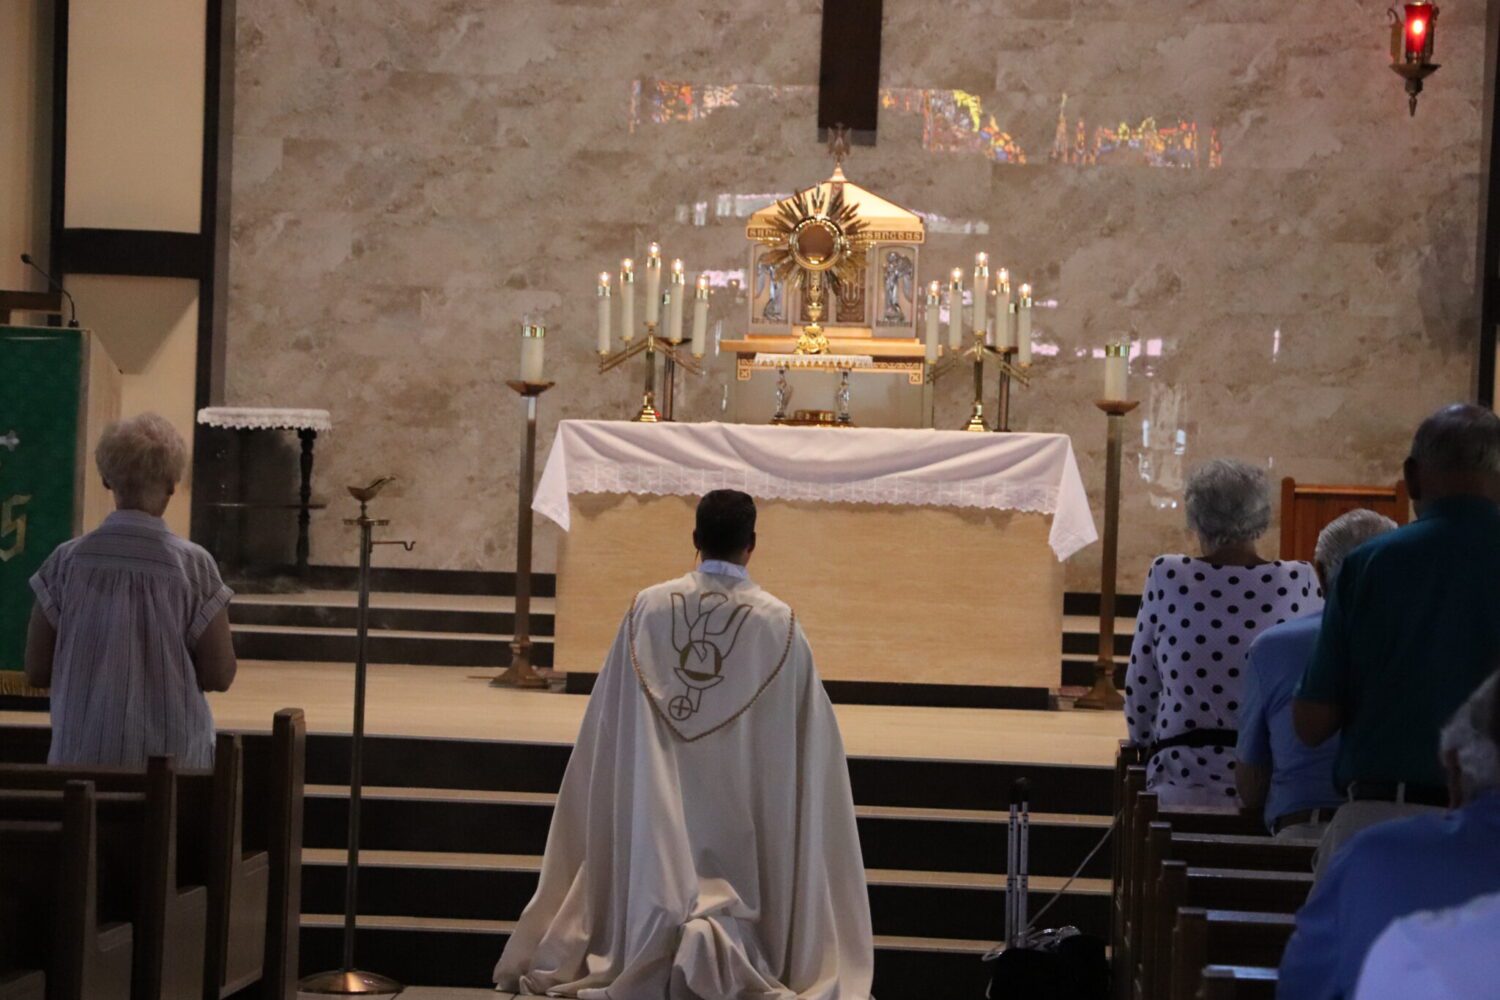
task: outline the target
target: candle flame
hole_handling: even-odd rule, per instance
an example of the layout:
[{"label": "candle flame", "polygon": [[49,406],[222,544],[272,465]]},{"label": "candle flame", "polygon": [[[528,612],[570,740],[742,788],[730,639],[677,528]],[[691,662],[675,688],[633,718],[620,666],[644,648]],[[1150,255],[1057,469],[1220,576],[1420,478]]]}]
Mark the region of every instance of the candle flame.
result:
[{"label": "candle flame", "polygon": [[600,286],[607,287],[610,281],[610,274],[606,271],[602,271],[599,273],[598,280]]},{"label": "candle flame", "polygon": [[622,260],[621,268],[622,272],[627,273],[627,274],[633,272],[633,268],[634,264],[632,258],[626,258]]},{"label": "candle flame", "polygon": [[1023,283],[1020,290],[1023,298],[1029,298],[1032,293],[1032,286],[1028,283]]},{"label": "candle flame", "polygon": [[682,259],[677,258],[672,261],[671,269],[675,279],[679,279],[683,276],[684,270],[684,263]]},{"label": "candle flame", "polygon": [[954,285],[960,284],[962,279],[962,268],[954,268],[951,273],[951,279]]},{"label": "candle flame", "polygon": [[653,241],[648,246],[648,257],[655,259],[659,258],[661,249],[659,243]]},{"label": "candle flame", "polygon": [[1009,269],[1001,267],[998,272],[998,280],[1003,284],[1008,285],[1010,278],[1008,270]]},{"label": "candle flame", "polygon": [[697,288],[706,290],[709,286],[709,277],[705,274],[700,274],[696,280]]},{"label": "candle flame", "polygon": [[987,265],[989,259],[987,253],[981,251],[976,254],[975,261],[977,266],[983,266]]}]

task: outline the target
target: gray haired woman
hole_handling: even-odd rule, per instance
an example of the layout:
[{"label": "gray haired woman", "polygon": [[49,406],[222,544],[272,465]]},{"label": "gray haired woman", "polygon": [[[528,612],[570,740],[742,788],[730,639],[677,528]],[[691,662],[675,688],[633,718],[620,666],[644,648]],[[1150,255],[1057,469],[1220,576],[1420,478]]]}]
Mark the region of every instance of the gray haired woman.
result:
[{"label": "gray haired woman", "polygon": [[1237,714],[1242,697],[1248,648],[1256,636],[1271,625],[1321,609],[1322,595],[1312,565],[1304,562],[1263,561],[1254,547],[1271,523],[1270,487],[1264,471],[1242,462],[1220,459],[1205,463],[1190,474],[1185,495],[1187,526],[1198,537],[1200,556],[1174,554],[1158,557],[1148,571],[1126,678],[1126,720],[1132,743],[1148,749],[1147,784],[1164,805],[1238,805],[1234,774]]},{"label": "gray haired woman", "polygon": [[51,688],[52,737],[48,763],[140,766],[152,755],[174,755],[182,767],[212,766],[215,723],[203,692],[227,690],[237,671],[226,609],[233,593],[222,581],[213,558],[202,548],[171,533],[161,518],[185,470],[187,451],[182,438],[164,417],[149,413],[109,425],[96,448],[96,465],[118,508],[95,530],[57,548],[30,580],[36,601],[29,625],[25,669],[30,684]]}]

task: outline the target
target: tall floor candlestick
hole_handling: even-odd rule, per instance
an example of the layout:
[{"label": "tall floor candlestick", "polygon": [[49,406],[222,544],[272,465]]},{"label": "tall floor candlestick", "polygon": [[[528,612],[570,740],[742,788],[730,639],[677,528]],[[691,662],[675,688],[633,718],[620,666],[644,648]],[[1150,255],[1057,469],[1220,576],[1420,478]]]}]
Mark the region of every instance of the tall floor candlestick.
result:
[{"label": "tall floor candlestick", "polygon": [[1099,655],[1095,665],[1095,679],[1092,689],[1075,703],[1077,708],[1116,710],[1123,708],[1123,699],[1115,684],[1114,631],[1123,431],[1123,417],[1139,405],[1138,401],[1118,400],[1100,400],[1096,404],[1108,417],[1106,464],[1106,499],[1100,594]]},{"label": "tall floor candlestick", "polygon": [[546,688],[548,680],[534,670],[531,663],[530,612],[533,521],[532,505],[534,484],[538,398],[556,383],[510,381],[506,384],[523,399],[526,419],[525,437],[520,459],[517,522],[517,561],[515,595],[515,620],[510,663],[506,670],[491,681],[491,687]]},{"label": "tall floor candlestick", "polygon": [[391,995],[403,992],[403,985],[387,976],[357,969],[354,963],[359,863],[363,751],[366,687],[370,564],[374,545],[400,544],[409,552],[415,542],[373,539],[373,528],[388,526],[389,520],[370,518],[366,506],[394,477],[381,477],[366,487],[348,487],[349,492],[360,504],[359,517],[343,523],[360,528],[359,590],[356,617],[356,662],[349,786],[348,832],[342,965],[340,969],[311,975],[299,981],[298,992],[322,995]]}]

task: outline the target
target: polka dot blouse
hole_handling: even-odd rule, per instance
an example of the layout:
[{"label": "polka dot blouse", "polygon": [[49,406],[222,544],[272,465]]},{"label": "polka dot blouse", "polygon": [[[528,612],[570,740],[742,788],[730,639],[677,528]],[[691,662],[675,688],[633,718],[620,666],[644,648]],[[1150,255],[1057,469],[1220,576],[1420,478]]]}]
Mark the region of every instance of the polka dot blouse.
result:
[{"label": "polka dot blouse", "polygon": [[[1131,741],[1141,747],[1195,730],[1232,730],[1236,728],[1249,646],[1262,629],[1322,609],[1322,594],[1310,563],[1270,561],[1254,567],[1219,565],[1189,556],[1171,555],[1157,558],[1148,572],[1126,679],[1126,719]],[[1168,805],[1237,805],[1234,777],[1234,741],[1231,735],[1223,745],[1200,747],[1180,746],[1162,750],[1147,762],[1147,784]]]}]

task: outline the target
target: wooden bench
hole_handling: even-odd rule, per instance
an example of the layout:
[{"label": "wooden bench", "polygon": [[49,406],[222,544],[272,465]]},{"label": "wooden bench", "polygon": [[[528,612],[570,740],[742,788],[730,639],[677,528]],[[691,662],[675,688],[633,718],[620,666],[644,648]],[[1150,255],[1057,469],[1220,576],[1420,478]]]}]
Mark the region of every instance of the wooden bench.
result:
[{"label": "wooden bench", "polygon": [[98,884],[95,790],[89,782],[71,782],[64,788],[62,821],[0,820],[0,971],[0,979],[15,996],[32,996],[44,980],[47,1000],[126,1000],[131,994],[133,930],[129,922],[101,918]]},{"label": "wooden bench", "polygon": [[1295,919],[1292,915],[1192,908],[1180,909],[1175,931],[1170,993],[1161,1000],[1196,1000],[1204,968],[1210,965],[1235,965],[1273,968],[1279,966],[1281,956],[1295,926]]},{"label": "wooden bench", "polygon": [[[300,709],[283,709],[274,717],[271,753],[264,766],[247,770],[241,736],[221,732],[217,738],[214,771],[178,771],[176,787],[184,823],[178,867],[185,877],[207,885],[206,915],[199,925],[204,959],[194,997],[219,1000],[258,980],[265,981],[262,997],[295,998],[298,957],[303,792],[306,736],[305,717]],[[69,780],[86,778],[111,791],[139,791],[147,777],[139,770],[112,768],[78,768],[12,764],[0,766],[0,788],[56,789]],[[256,804],[247,813],[245,802]]]},{"label": "wooden bench", "polygon": [[1190,867],[1183,861],[1168,860],[1162,863],[1149,916],[1143,929],[1144,947],[1151,951],[1150,976],[1146,981],[1149,996],[1166,996],[1170,990],[1171,949],[1178,913],[1184,907],[1211,910],[1242,910],[1295,915],[1311,891],[1314,880],[1311,872],[1286,872]]},{"label": "wooden bench", "polygon": [[[171,758],[151,758],[144,773],[128,772],[132,779],[143,777],[136,792],[95,792],[95,806],[100,894],[115,911],[130,914],[133,925],[132,996],[140,1000],[196,1000],[201,992],[204,957],[204,930],[209,896],[201,880],[185,876],[178,855],[179,818],[177,774]],[[0,773],[0,813],[18,820],[61,822],[67,807],[65,790],[49,788],[9,788],[5,775]],[[78,775],[72,770],[52,769],[57,775]]]},{"label": "wooden bench", "polygon": [[1202,970],[1198,1000],[1274,1000],[1278,978],[1277,969],[1253,966],[1209,965]]}]

